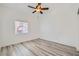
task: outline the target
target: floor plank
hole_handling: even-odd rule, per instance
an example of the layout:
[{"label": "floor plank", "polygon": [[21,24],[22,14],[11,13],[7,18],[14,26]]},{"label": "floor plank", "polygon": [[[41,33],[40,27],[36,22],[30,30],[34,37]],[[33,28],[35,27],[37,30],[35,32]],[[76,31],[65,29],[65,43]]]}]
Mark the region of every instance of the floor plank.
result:
[{"label": "floor plank", "polygon": [[77,55],[78,57],[79,53],[76,52],[76,48],[74,47],[68,46],[54,42],[49,41],[41,39],[37,39],[29,41],[28,41],[21,43],[8,46],[0,48],[0,56],[73,56]]}]

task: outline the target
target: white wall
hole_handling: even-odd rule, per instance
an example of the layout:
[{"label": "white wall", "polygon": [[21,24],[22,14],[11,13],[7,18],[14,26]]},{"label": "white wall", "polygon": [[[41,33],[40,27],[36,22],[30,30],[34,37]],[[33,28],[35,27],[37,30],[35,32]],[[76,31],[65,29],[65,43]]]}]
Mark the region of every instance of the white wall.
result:
[{"label": "white wall", "polygon": [[[36,17],[36,16],[31,13],[33,11],[27,7],[26,6],[28,5],[24,4],[2,4],[4,5],[0,5],[0,25],[1,23],[0,28],[1,28],[0,31],[1,29],[0,38],[1,36],[0,41],[0,47],[3,46],[4,46],[17,43],[25,41],[34,39],[39,38],[39,32],[38,34],[39,31],[38,26],[39,28],[39,23]],[[15,28],[14,26],[16,26],[14,24],[15,20],[19,20],[24,21],[29,23],[29,33],[25,35],[15,35],[15,30],[14,32]]]},{"label": "white wall", "polygon": [[41,33],[40,34],[41,38],[48,40],[53,41],[67,45],[78,47],[76,48],[79,49],[79,15],[77,15],[77,11],[79,7],[79,4],[44,4],[46,5],[50,8],[49,11],[46,12],[42,17],[41,19],[40,17],[40,31]]},{"label": "white wall", "polygon": [[[2,17],[1,14],[3,13],[1,12],[0,17],[0,44],[2,41],[1,42],[2,36],[2,28],[1,30],[2,24],[2,19],[1,21]],[[0,11],[3,11],[2,10],[1,8]]]}]

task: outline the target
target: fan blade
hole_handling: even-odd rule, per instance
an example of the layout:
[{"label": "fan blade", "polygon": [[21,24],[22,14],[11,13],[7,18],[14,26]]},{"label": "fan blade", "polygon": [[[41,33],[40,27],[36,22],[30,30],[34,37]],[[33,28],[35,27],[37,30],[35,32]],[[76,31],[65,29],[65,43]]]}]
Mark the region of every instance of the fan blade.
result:
[{"label": "fan blade", "polygon": [[40,11],[41,14],[44,14],[42,13],[44,12]]},{"label": "fan blade", "polygon": [[35,9],[35,7],[29,6],[28,7]]},{"label": "fan blade", "polygon": [[41,8],[41,10],[48,10],[50,8]]},{"label": "fan blade", "polygon": [[33,13],[37,12],[36,11],[36,10],[32,12]]},{"label": "fan blade", "polygon": [[36,6],[36,8],[41,5],[41,3],[37,3],[39,4]]},{"label": "fan blade", "polygon": [[38,3],[38,5],[41,5],[41,3]]}]

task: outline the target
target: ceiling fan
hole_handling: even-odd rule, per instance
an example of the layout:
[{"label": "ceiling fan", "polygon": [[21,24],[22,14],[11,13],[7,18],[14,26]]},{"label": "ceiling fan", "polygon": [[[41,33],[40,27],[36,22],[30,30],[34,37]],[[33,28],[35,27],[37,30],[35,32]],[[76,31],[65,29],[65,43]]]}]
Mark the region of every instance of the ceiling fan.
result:
[{"label": "ceiling fan", "polygon": [[48,10],[50,8],[46,7],[44,9],[41,4],[42,3],[39,3],[35,6],[37,7],[29,6],[29,5],[27,6],[34,9],[35,10],[31,13],[40,12],[38,13],[43,14],[43,10]]}]

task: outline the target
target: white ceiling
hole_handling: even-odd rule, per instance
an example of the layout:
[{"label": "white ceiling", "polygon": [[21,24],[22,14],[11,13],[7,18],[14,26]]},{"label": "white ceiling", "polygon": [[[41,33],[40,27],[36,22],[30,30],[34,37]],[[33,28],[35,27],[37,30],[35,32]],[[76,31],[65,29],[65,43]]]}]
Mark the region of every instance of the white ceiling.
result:
[{"label": "white ceiling", "polygon": [[[2,3],[0,5],[1,8],[7,8],[7,9],[11,9],[16,11],[19,11],[20,13],[28,14],[31,15],[32,14],[32,15],[37,15],[38,13],[32,14],[32,13],[34,11],[33,9],[27,7],[29,5],[34,6],[38,5],[36,3]],[[45,7],[49,7],[49,10],[46,11],[44,11],[44,14],[43,15],[39,14],[41,16],[41,19],[42,17],[47,17],[47,16],[50,16],[50,14],[55,14],[55,12],[57,12],[56,10],[60,10],[61,11],[62,10],[63,11],[63,9],[60,8],[65,8],[66,9],[67,6],[69,9],[70,7],[75,6],[75,7],[79,7],[79,4],[76,3],[74,4],[73,3],[70,3],[68,4],[68,3],[65,3],[65,4],[64,3],[42,3],[43,6]],[[64,6],[63,6],[64,5]],[[68,6],[69,6],[69,7]]]},{"label": "white ceiling", "polygon": [[[24,12],[33,12],[33,9],[26,7],[29,5],[34,6],[38,5],[34,3],[2,3],[4,4],[0,4],[0,7],[3,7],[12,8],[12,9]],[[44,4],[43,4],[43,6],[48,6]]]}]

